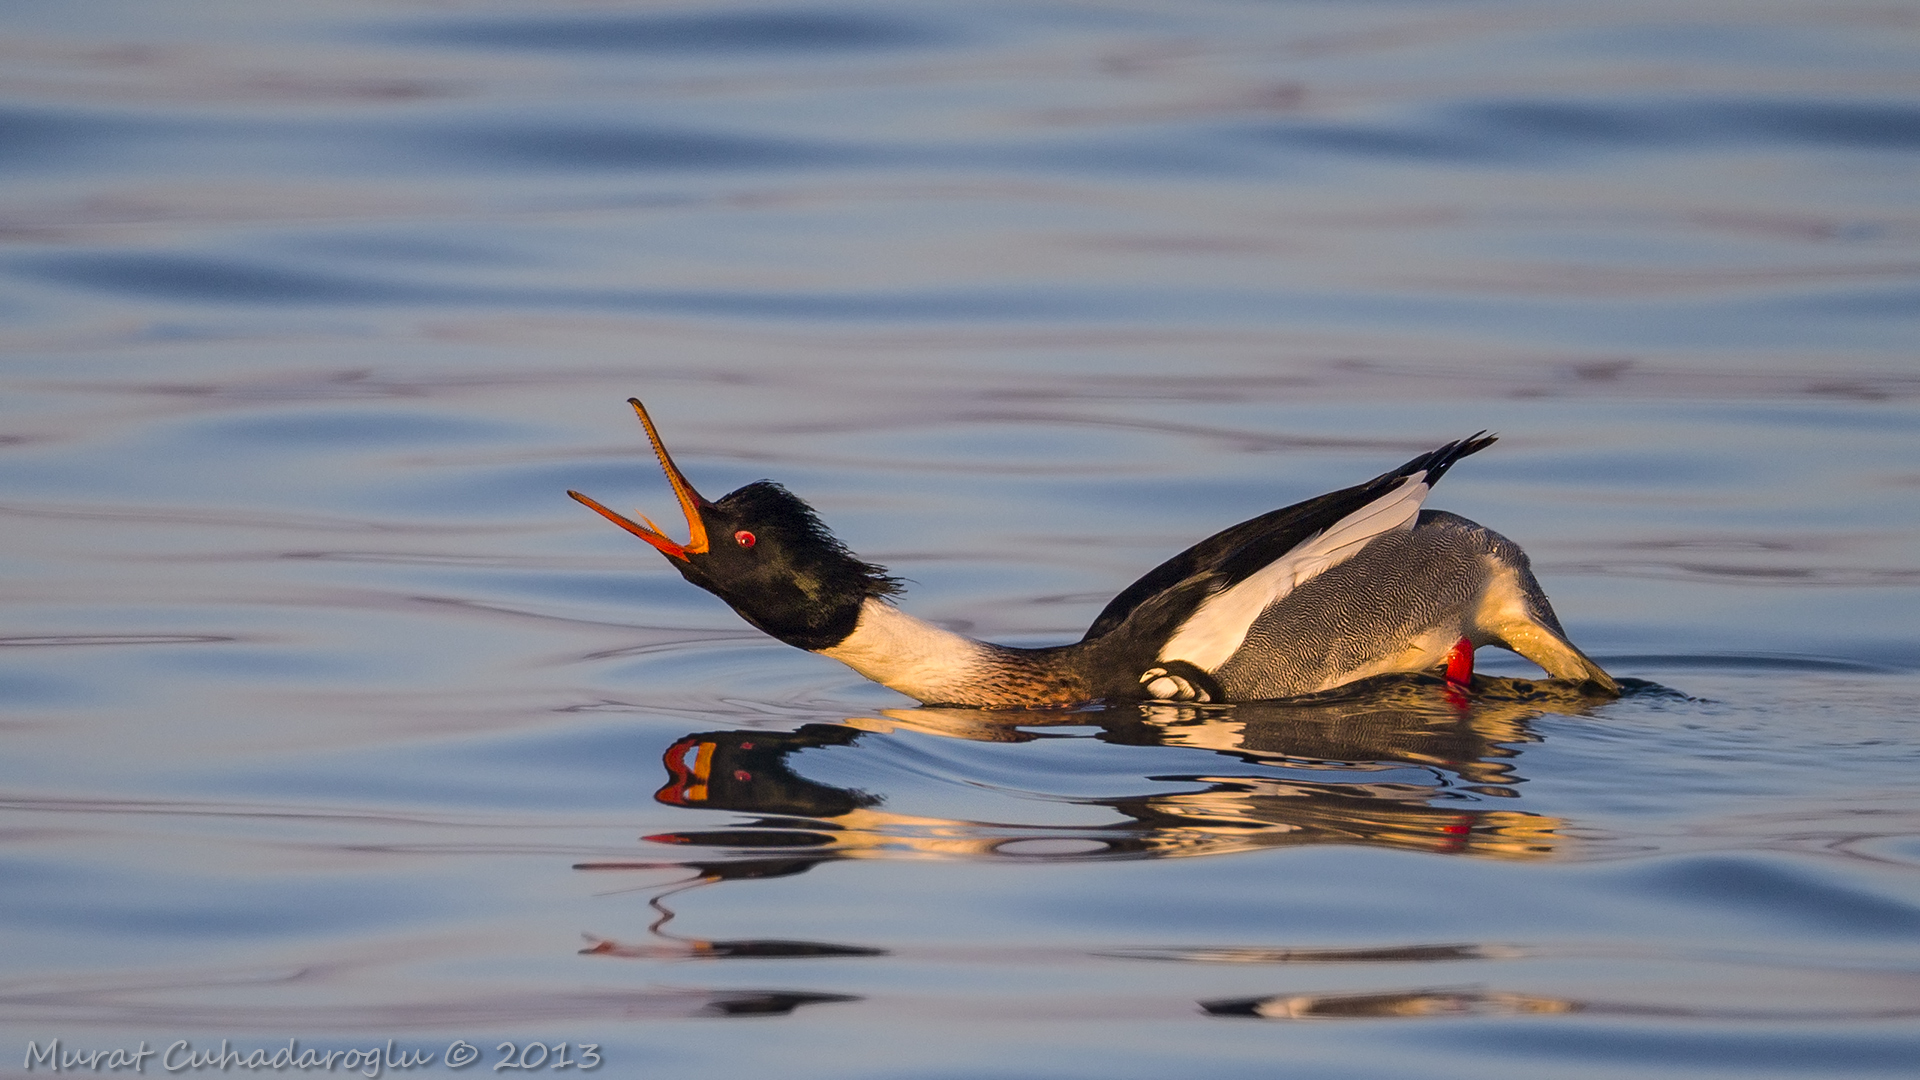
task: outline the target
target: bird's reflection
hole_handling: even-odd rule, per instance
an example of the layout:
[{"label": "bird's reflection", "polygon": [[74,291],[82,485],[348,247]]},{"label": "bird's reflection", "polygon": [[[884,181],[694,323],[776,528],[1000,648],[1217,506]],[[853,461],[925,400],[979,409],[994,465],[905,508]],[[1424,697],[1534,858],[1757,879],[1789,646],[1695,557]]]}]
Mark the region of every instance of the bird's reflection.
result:
[{"label": "bird's reflection", "polygon": [[[1517,797],[1515,761],[1523,745],[1538,740],[1529,723],[1541,713],[1579,711],[1589,701],[1553,684],[1481,677],[1470,697],[1436,678],[1402,677],[1335,697],[1284,703],[1201,706],[1155,704],[1065,712],[1004,712],[916,707],[789,731],[741,730],[692,733],[675,742],[664,755],[666,782],[654,795],[664,805],[751,815],[712,829],[693,827],[647,837],[649,841],[705,849],[714,857],[679,863],[707,874],[747,876],[797,872],[821,861],[859,857],[1072,858],[1191,856],[1287,845],[1337,843],[1509,858],[1548,856],[1560,841],[1563,823],[1549,816],[1487,803]],[[1235,763],[1200,772],[1142,777],[1142,787],[1186,784],[1186,788],[1064,800],[1113,810],[1114,821],[1094,826],[1025,825],[915,816],[887,809],[886,795],[823,782],[795,771],[799,751],[857,752],[865,744],[902,730],[972,741],[1010,742],[1088,736],[1113,744],[1202,750]]]},{"label": "bird's reflection", "polygon": [[[880,950],[827,943],[761,939],[725,941],[684,938],[669,932],[671,895],[724,881],[790,876],[827,861],[862,858],[1071,860],[1199,856],[1295,845],[1344,844],[1502,859],[1547,858],[1566,840],[1563,820],[1516,808],[1520,748],[1539,739],[1530,724],[1544,712],[1578,713],[1595,702],[1557,684],[1477,676],[1470,695],[1436,677],[1397,676],[1321,698],[1280,703],[1207,706],[1152,704],[1075,711],[1013,712],[921,707],[780,731],[750,730],[696,732],[677,740],[664,754],[665,782],[653,797],[666,806],[738,815],[712,828],[688,827],[644,839],[689,850],[684,858],[580,863],[580,870],[682,870],[685,877],[649,897],[658,914],[643,945],[594,938],[584,953],[667,959],[876,955]],[[1141,774],[1139,792],[1086,797],[1034,792],[1046,801],[1106,809],[1111,820],[1091,825],[1028,824],[917,816],[889,809],[887,794],[816,780],[795,767],[802,751],[855,755],[903,731],[977,742],[1029,742],[1052,738],[1093,738],[1110,744],[1198,751],[1202,771]],[[1032,786],[1045,785],[1048,773],[1027,776]]]}]

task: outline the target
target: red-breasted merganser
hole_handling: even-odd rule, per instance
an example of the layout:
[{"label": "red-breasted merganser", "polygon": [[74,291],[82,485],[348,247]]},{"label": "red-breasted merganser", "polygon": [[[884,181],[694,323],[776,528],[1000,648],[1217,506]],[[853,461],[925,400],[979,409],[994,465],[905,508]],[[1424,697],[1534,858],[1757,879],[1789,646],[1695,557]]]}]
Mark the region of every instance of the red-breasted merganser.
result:
[{"label": "red-breasted merganser", "polygon": [[630,399],[676,496],[691,532],[685,544],[671,540],[651,521],[639,524],[575,491],[568,494],[658,549],[687,580],[719,596],[751,625],[789,644],[842,661],[860,674],[928,704],[992,707],[1040,707],[1126,701],[1226,702],[1280,699],[1329,690],[1370,676],[1440,669],[1452,683],[1469,683],[1474,649],[1491,643],[1515,651],[1558,678],[1618,694],[1619,684],[1568,640],[1519,546],[1456,514],[1421,509],[1427,493],[1456,461],[1496,441],[1484,432],[1440,447],[1365,483],[1264,514],[1215,534],[1161,564],[1113,599],[1078,643],[1024,649],[977,641],[901,612],[892,602],[902,583],[852,553],[801,499],[771,481],[757,481],[712,502],[700,496],[673,462],[641,401]]}]

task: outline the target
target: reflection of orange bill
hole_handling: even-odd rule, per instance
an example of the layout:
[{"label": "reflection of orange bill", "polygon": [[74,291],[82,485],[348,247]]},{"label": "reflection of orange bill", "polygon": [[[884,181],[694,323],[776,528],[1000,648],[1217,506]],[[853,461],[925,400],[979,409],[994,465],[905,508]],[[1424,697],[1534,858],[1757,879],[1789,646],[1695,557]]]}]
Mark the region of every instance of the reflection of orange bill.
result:
[{"label": "reflection of orange bill", "polygon": [[695,741],[690,737],[674,743],[663,755],[663,763],[671,778],[669,783],[656,793],[656,799],[667,804],[683,806],[691,802],[705,801],[708,796],[708,781],[717,744],[711,741],[698,742],[692,765],[687,764],[687,750],[696,747]]}]

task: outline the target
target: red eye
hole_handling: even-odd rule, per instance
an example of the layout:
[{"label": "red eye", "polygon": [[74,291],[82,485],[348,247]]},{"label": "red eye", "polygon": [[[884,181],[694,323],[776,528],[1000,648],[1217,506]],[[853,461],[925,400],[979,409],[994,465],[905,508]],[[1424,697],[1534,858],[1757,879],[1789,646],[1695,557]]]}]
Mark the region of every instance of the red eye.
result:
[{"label": "red eye", "polygon": [[750,548],[754,546],[756,539],[753,533],[742,529],[734,534],[734,538],[739,545],[745,548]]}]

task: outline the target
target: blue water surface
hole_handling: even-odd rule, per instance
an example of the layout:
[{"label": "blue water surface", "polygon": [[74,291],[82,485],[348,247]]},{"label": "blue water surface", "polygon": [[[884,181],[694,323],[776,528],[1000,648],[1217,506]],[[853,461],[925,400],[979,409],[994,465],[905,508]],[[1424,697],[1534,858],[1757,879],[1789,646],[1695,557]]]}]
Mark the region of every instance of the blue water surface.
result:
[{"label": "blue water surface", "polygon": [[[1879,3],[1041,3],[99,2],[0,6],[0,350],[0,1075],[52,1072],[44,1051],[398,1048],[436,1056],[388,1076],[446,1072],[450,1047],[535,1070],[811,1078],[1909,1076],[1920,1057],[1920,631],[1920,22]],[[674,503],[623,400],[644,397],[687,475],[710,497],[767,476],[802,494],[853,549],[909,581],[903,608],[968,634],[1029,645],[1073,640],[1139,574],[1206,534],[1489,428],[1501,442],[1453,469],[1431,501],[1524,544],[1573,639],[1628,684],[1619,700],[1586,697],[1489,648],[1469,699],[1424,676],[1310,702],[994,714],[925,707],[761,635],[564,491],[672,522]]]}]

